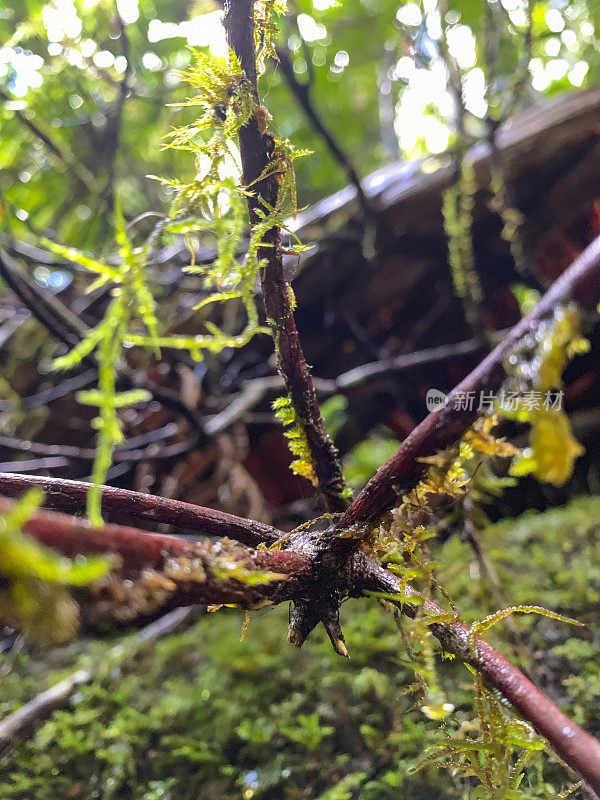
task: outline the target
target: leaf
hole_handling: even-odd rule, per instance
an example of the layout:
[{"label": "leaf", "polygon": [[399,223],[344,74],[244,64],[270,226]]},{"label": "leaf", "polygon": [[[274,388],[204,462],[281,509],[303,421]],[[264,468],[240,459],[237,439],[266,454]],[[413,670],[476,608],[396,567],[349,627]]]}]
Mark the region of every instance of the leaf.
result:
[{"label": "leaf", "polygon": [[38,543],[35,539],[22,532],[22,528],[42,502],[43,493],[33,490],[20,499],[9,511],[0,517],[0,575],[2,579],[0,590],[0,619],[24,632],[30,637],[43,644],[69,639],[77,627],[77,609],[63,587],[70,586],[78,587],[86,585],[106,574],[110,566],[109,559],[98,557],[80,557],[76,560],[71,560]]},{"label": "leaf", "polygon": [[531,447],[526,449],[514,462],[510,471],[512,475],[518,476],[533,473],[538,480],[560,486],[572,477],[576,459],[584,453],[584,449],[574,437],[568,417],[562,410],[550,411],[538,409],[533,417],[530,438]]}]

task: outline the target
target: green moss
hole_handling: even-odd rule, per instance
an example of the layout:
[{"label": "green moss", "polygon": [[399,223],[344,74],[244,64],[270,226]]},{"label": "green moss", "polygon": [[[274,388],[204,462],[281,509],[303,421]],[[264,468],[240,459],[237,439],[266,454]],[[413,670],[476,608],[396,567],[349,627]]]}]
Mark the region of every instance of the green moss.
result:
[{"label": "green moss", "polygon": [[287,439],[290,452],[297,458],[289,465],[292,472],[307,479],[316,487],[318,483],[313,460],[304,425],[301,419],[298,415],[290,397],[284,396],[273,401],[272,406],[276,416],[284,427],[284,435]]},{"label": "green moss", "polygon": [[80,587],[102,577],[111,565],[106,558],[90,557],[71,560],[56,553],[22,532],[23,525],[42,503],[43,493],[33,489],[22,498],[5,514],[0,515],[0,623],[12,626],[39,644],[48,645],[69,640],[78,628],[78,610],[66,587]]},{"label": "green moss", "polygon": [[[515,520],[507,520],[480,532],[482,544],[495,566],[510,603],[541,605],[586,624],[587,629],[574,629],[557,621],[529,616],[513,619],[530,651],[535,670],[550,671],[552,678],[548,689],[552,698],[591,733],[600,736],[600,638],[597,622],[600,605],[600,497],[584,497],[571,501],[566,507],[542,513],[529,512]],[[443,563],[450,565],[439,576],[453,596],[460,598],[461,610],[470,624],[484,608],[491,614],[496,606],[484,581],[476,579],[477,567],[467,544],[452,538],[444,547]],[[495,628],[488,636],[507,651],[503,632]],[[469,569],[465,569],[465,561],[471,562]]]},{"label": "green moss", "polygon": [[455,292],[462,302],[468,322],[476,327],[481,321],[481,305],[483,301],[483,289],[476,269],[472,237],[472,218],[476,185],[473,168],[465,162],[464,157],[461,153],[459,175],[456,183],[444,192],[442,208],[445,230],[448,240],[448,256]]}]

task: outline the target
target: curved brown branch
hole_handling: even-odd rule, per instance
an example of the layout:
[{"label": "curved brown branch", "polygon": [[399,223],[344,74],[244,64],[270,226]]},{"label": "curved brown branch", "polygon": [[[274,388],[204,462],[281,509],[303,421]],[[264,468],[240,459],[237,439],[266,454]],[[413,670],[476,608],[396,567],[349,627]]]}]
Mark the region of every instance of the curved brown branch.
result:
[{"label": "curved brown branch", "polygon": [[[489,685],[499,690],[523,717],[531,723],[539,734],[547,739],[552,747],[570,767],[578,772],[596,792],[600,792],[600,742],[582,729],[571,720],[522,673],[483,639],[477,637],[473,649],[469,645],[469,628],[459,623],[438,623],[430,625],[430,629],[445,650],[454,654],[464,662],[476,668]],[[398,579],[386,570],[371,563],[369,567],[369,574],[362,587],[366,590],[419,597],[419,593],[409,586],[403,587]],[[425,601],[425,610],[432,614],[446,613],[432,601]],[[401,603],[402,612],[415,616],[418,606],[411,606],[410,601]]]},{"label": "curved brown branch", "polygon": [[531,313],[520,321],[503,341],[449,394],[447,405],[430,413],[411,433],[392,457],[379,469],[335,525],[335,531],[346,529],[357,523],[375,520],[394,504],[398,496],[406,493],[418,482],[426,466],[418,459],[430,456],[454,443],[461,437],[476,415],[477,409],[471,411],[455,408],[455,400],[466,392],[497,391],[503,379],[503,360],[516,343],[536,326],[543,317],[572,295],[589,305],[600,299],[600,237],[597,237],[575,260],[571,266],[554,282]]},{"label": "curved brown branch", "polygon": [[[102,664],[95,664],[94,666],[76,671],[58,683],[39,693],[36,696],[0,721],[0,756],[34,731],[56,710],[67,706],[76,688],[90,682]],[[135,633],[133,637],[134,648],[155,639],[170,635],[180,629],[198,613],[193,605],[174,609]],[[121,641],[109,652],[116,657],[127,652]]]},{"label": "curved brown branch", "polygon": [[[199,604],[205,605],[229,603],[251,606],[267,602],[272,603],[293,599],[312,574],[312,566],[309,558],[290,551],[276,550],[255,550],[242,547],[225,540],[214,542],[195,542],[176,537],[147,532],[136,528],[107,524],[100,527],[90,527],[86,520],[55,512],[42,510],[35,512],[23,526],[23,530],[42,544],[70,557],[85,554],[110,554],[119,557],[119,574],[133,577],[148,568],[167,575],[173,586],[165,597],[165,605],[172,607]],[[248,572],[274,573],[278,578],[255,584],[246,583],[235,576],[237,566]],[[12,501],[0,497],[0,514],[8,511],[13,505]],[[167,571],[172,562],[181,562],[178,575],[176,570]]]},{"label": "curved brown branch", "polygon": [[[122,462],[130,462],[179,457],[193,449],[196,444],[197,440],[193,437],[186,441],[157,445],[166,426],[156,431],[151,431],[152,435],[158,432],[158,436],[148,437],[154,440],[148,447],[136,449],[124,446],[115,449],[113,456],[113,463]],[[96,450],[91,448],[81,448],[70,445],[53,445],[24,440],[0,434],[0,447],[33,455],[63,457],[67,459],[78,461],[93,461],[96,456]]]},{"label": "curved brown branch", "polygon": [[[102,491],[102,511],[110,513],[117,513],[157,524],[162,523],[216,537],[226,537],[251,547],[274,542],[284,534],[268,525],[189,503],[108,486],[103,486]],[[0,495],[7,497],[18,497],[31,488],[39,488],[45,492],[44,506],[48,508],[75,513],[84,512],[89,483],[45,477],[0,473]]]},{"label": "curved brown branch", "polygon": [[[293,314],[292,293],[284,274],[279,227],[274,227],[266,234],[258,257],[265,259],[266,265],[261,273],[261,282],[267,317],[273,321],[273,334],[279,369],[298,417],[305,431],[313,462],[318,485],[325,498],[330,511],[343,511],[347,505],[343,497],[345,485],[335,447],[327,434],[319,409],[311,376],[300,342]],[[247,197],[251,222],[255,224],[260,220],[256,212],[263,207],[262,200],[272,207],[277,205],[278,185],[274,175],[256,183],[270,163],[267,137],[259,128],[258,120],[254,117],[240,130],[239,140],[245,186],[256,185],[255,193]],[[227,3],[224,25],[230,47],[235,51],[255,95],[255,102],[259,103],[254,42],[254,0],[231,0]]]}]

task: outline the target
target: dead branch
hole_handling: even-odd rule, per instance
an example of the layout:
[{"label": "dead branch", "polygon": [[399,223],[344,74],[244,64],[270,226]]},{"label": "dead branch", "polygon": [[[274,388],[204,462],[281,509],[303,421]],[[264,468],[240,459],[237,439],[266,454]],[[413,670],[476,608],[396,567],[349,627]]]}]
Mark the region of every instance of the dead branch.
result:
[{"label": "dead branch", "polygon": [[310,97],[310,84],[299,81],[295,73],[288,49],[278,46],[276,50],[279,61],[279,67],[287,85],[306,115],[317,134],[322,138],[332,155],[344,171],[349,182],[355,189],[357,198],[364,218],[368,219],[374,216],[374,210],[364,191],[358,174],[350,159],[331,133],[313,104]]},{"label": "dead branch", "polygon": [[[158,524],[162,523],[216,537],[226,537],[255,548],[260,544],[271,544],[282,536],[282,532],[266,524],[184,502],[104,485],[102,489],[102,511],[108,513],[117,513]],[[84,510],[89,483],[46,477],[0,474],[0,495],[7,497],[18,497],[30,488],[39,488],[45,492],[44,506],[48,508],[76,513]]]},{"label": "dead branch", "polygon": [[[95,667],[76,671],[55,685],[41,692],[14,712],[0,721],[0,755],[36,730],[54,711],[66,705],[76,688],[90,682],[97,670]],[[197,607],[189,606],[174,609],[134,634],[134,647],[178,631],[197,613]],[[124,653],[121,641],[111,652],[116,656]]]}]

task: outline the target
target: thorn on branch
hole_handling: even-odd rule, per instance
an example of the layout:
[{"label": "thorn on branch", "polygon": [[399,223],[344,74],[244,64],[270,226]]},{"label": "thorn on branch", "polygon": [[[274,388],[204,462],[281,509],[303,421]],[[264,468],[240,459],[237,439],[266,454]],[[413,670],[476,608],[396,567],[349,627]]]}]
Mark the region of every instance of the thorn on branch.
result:
[{"label": "thorn on branch", "polygon": [[300,648],[308,636],[320,621],[319,617],[314,608],[314,604],[309,602],[297,601],[292,609],[287,637],[288,642],[299,648]]},{"label": "thorn on branch", "polygon": [[349,658],[349,653],[345,643],[345,639],[339,621],[339,609],[333,615],[329,616],[328,614],[323,616],[322,621],[336,654]]},{"label": "thorn on branch", "polygon": [[329,602],[325,601],[321,604],[317,598],[311,601],[300,601],[296,602],[291,614],[287,637],[288,642],[299,648],[304,642],[313,629],[321,622],[325,628],[334,650],[339,655],[349,658],[349,654],[339,620],[339,605],[334,601]]}]

